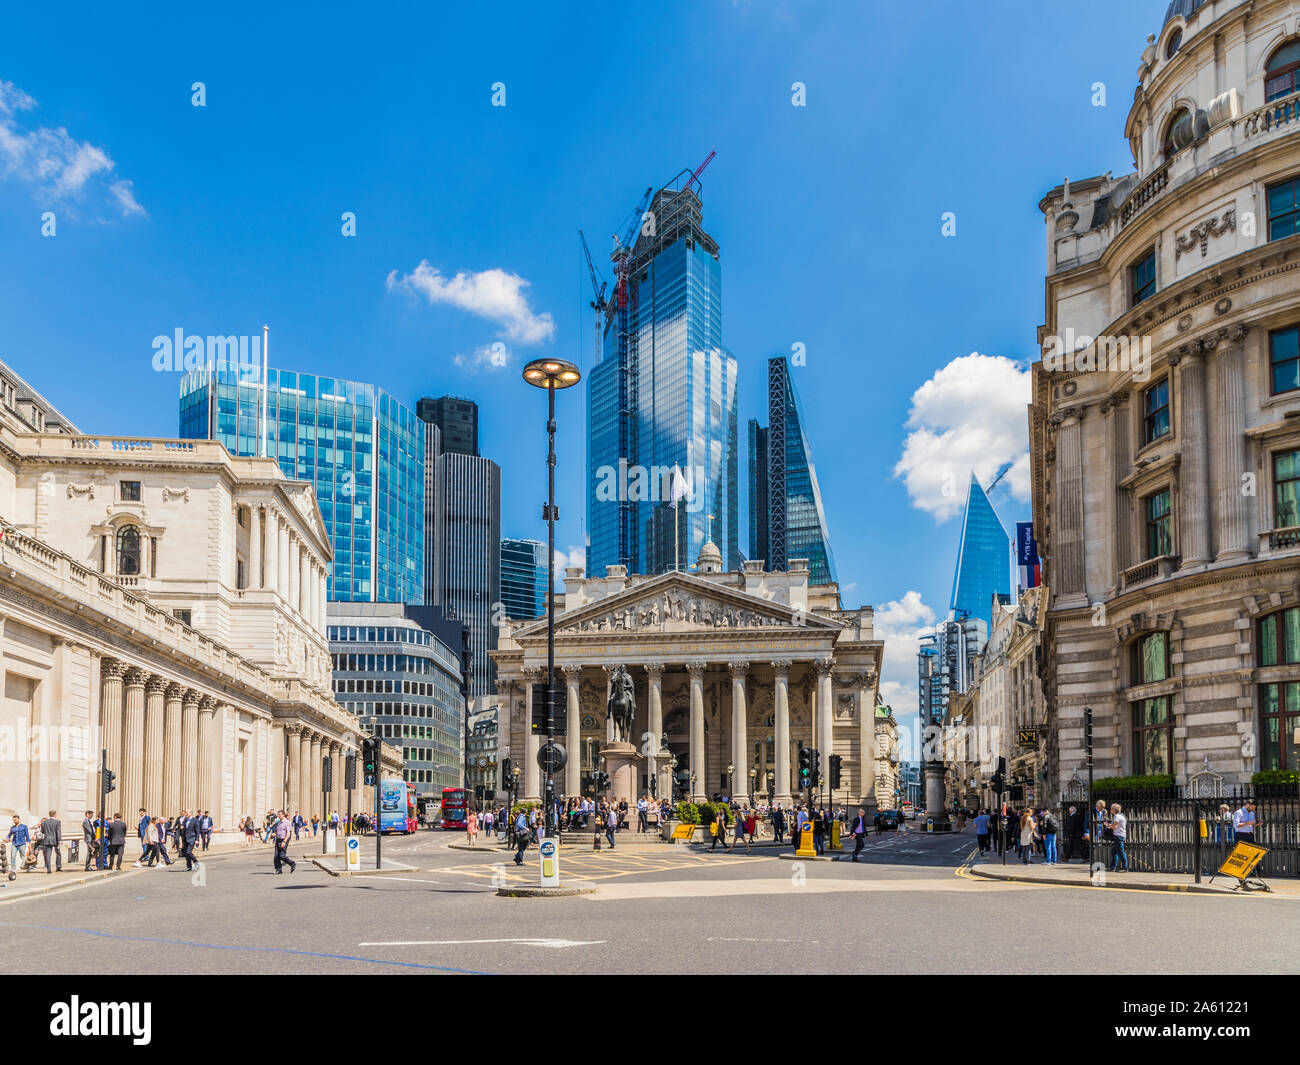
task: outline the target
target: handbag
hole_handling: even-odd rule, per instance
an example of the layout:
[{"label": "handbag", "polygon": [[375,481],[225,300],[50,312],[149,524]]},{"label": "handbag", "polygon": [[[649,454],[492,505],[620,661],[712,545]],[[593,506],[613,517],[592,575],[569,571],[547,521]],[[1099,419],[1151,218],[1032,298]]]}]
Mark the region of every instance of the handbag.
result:
[{"label": "handbag", "polygon": [[1103,835],[1103,839],[1108,842],[1114,842],[1116,838],[1113,829],[1108,826],[1104,830]]}]

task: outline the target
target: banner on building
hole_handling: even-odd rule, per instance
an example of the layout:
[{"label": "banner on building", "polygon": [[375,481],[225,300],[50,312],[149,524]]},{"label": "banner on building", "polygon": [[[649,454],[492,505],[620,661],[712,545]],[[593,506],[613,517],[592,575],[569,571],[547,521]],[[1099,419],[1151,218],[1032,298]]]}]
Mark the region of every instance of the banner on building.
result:
[{"label": "banner on building", "polygon": [[1019,577],[1019,587],[1024,588],[1031,588],[1039,586],[1041,582],[1041,565],[1034,535],[1032,522],[1016,522],[1016,548]]}]

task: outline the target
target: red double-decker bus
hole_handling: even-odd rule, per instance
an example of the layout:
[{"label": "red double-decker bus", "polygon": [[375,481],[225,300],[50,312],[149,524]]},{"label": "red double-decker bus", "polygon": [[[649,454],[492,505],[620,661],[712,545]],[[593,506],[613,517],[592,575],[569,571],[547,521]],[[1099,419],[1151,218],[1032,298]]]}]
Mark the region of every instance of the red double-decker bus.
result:
[{"label": "red double-decker bus", "polygon": [[468,805],[468,791],[463,788],[444,788],[442,792],[442,801],[441,805],[443,829],[465,829]]}]

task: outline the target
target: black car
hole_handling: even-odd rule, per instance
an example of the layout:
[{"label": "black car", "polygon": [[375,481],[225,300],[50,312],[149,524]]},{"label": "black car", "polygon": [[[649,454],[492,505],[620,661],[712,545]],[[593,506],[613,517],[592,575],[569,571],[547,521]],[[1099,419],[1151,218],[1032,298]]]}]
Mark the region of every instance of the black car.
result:
[{"label": "black car", "polygon": [[881,830],[898,830],[901,818],[901,813],[897,810],[887,810],[879,812]]}]

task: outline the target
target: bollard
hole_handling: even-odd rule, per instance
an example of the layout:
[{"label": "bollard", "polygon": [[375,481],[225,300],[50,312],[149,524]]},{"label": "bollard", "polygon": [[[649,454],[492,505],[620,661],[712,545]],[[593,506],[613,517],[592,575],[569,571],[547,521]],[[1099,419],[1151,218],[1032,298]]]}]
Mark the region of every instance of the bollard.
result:
[{"label": "bollard", "polygon": [[595,830],[593,842],[593,850],[599,852],[601,849],[601,830],[598,823]]}]

